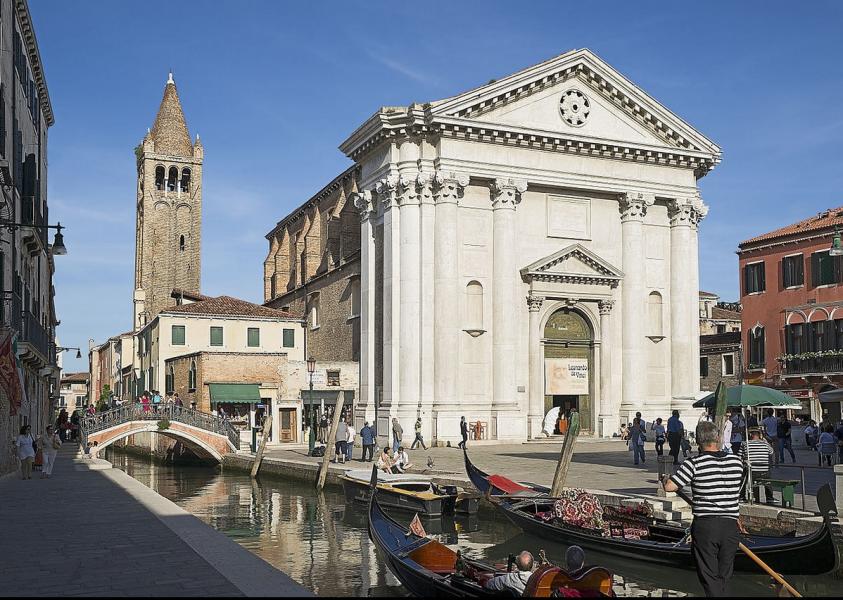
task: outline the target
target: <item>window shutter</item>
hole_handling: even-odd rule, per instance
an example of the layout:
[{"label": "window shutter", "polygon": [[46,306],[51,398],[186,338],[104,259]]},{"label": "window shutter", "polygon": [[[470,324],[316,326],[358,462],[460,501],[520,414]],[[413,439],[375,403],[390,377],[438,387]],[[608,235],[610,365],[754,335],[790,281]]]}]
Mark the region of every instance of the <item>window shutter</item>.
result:
[{"label": "window shutter", "polygon": [[812,287],[818,287],[820,279],[819,276],[819,254],[814,252],[811,256],[811,283]]},{"label": "window shutter", "polygon": [[758,340],[759,347],[758,358],[758,364],[766,364],[765,353],[765,329],[761,328],[758,333],[759,333]]},{"label": "window shutter", "polygon": [[795,285],[802,285],[804,282],[804,260],[803,255],[799,255],[795,260],[796,267],[796,278]]},{"label": "window shutter", "polygon": [[743,271],[743,294],[746,295],[750,293],[749,278],[749,266],[745,264]]},{"label": "window shutter", "polygon": [[841,267],[841,256],[835,256],[831,258],[833,258],[834,272],[834,282],[839,283],[843,282],[843,275]]},{"label": "window shutter", "polygon": [[249,347],[260,347],[260,332],[259,328],[248,328],[247,333],[248,340],[247,341]]},{"label": "window shutter", "polygon": [[782,267],[781,270],[782,286],[785,288],[792,286],[792,260],[788,257],[784,257],[781,263]]},{"label": "window shutter", "polygon": [[295,346],[295,329],[283,329],[283,347],[287,348],[291,348]]},{"label": "window shutter", "polygon": [[760,272],[759,275],[759,287],[758,291],[763,291],[766,289],[765,272],[765,263],[760,263],[758,266]]}]

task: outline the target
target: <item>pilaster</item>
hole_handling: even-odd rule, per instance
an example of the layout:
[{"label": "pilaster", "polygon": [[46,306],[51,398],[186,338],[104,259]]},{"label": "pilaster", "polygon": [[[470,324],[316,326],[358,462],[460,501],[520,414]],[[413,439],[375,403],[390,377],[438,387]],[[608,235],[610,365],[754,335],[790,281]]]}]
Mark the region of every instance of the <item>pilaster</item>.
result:
[{"label": "pilaster", "polygon": [[353,194],[350,198],[360,215],[361,231],[360,259],[361,263],[360,286],[360,388],[359,408],[365,413],[365,420],[374,424],[375,416],[375,330],[374,326],[375,280],[375,253],[373,231],[371,221],[372,193],[368,190]]},{"label": "pilaster", "polygon": [[612,391],[613,387],[612,366],[612,348],[614,340],[612,338],[612,323],[611,316],[615,301],[610,299],[598,301],[598,308],[600,319],[600,367],[599,378],[600,388],[599,411],[599,434],[603,437],[611,437],[614,432],[618,431],[619,426],[618,417],[613,405]]},{"label": "pilaster", "polygon": [[544,300],[543,296],[528,295],[526,298],[529,315],[529,345],[528,349],[529,365],[529,399],[528,422],[528,437],[533,438],[541,437],[544,412],[544,384],[543,370],[544,356],[541,341],[541,332],[540,311]]}]

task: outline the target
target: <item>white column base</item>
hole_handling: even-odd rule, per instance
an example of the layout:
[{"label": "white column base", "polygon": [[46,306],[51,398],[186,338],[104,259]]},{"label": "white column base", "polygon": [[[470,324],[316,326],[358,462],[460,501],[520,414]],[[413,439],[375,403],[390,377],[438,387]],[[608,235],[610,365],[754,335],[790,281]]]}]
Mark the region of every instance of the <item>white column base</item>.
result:
[{"label": "white column base", "polygon": [[611,438],[615,433],[619,433],[620,421],[619,417],[615,415],[601,415],[599,418],[600,425],[599,432],[601,437],[607,438]]}]

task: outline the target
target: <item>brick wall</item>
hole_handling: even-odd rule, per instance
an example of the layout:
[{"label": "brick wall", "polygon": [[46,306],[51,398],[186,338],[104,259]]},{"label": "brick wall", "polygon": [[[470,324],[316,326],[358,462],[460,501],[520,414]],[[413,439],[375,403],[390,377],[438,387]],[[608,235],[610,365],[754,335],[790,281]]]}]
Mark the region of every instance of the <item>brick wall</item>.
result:
[{"label": "brick wall", "polygon": [[[708,358],[708,376],[700,376],[700,390],[714,391],[721,380],[728,386],[733,386],[738,384],[738,377],[737,372],[740,367],[738,364],[737,347],[726,350],[722,348],[707,348],[701,346],[700,355]],[[731,376],[723,376],[723,362],[722,357],[724,353],[734,354],[734,369],[735,374]]]}]

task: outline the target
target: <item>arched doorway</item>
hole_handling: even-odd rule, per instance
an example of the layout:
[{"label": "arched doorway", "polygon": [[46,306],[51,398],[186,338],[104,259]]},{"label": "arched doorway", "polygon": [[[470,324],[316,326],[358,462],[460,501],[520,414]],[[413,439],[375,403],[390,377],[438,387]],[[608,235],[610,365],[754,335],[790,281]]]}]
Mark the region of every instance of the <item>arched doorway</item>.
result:
[{"label": "arched doorway", "polygon": [[593,359],[593,331],[587,319],[576,309],[562,308],[553,313],[545,323],[543,341],[545,380],[545,414],[553,407],[560,407],[560,412],[567,414],[573,407],[579,412],[582,431],[593,431],[591,391],[591,378]]}]

